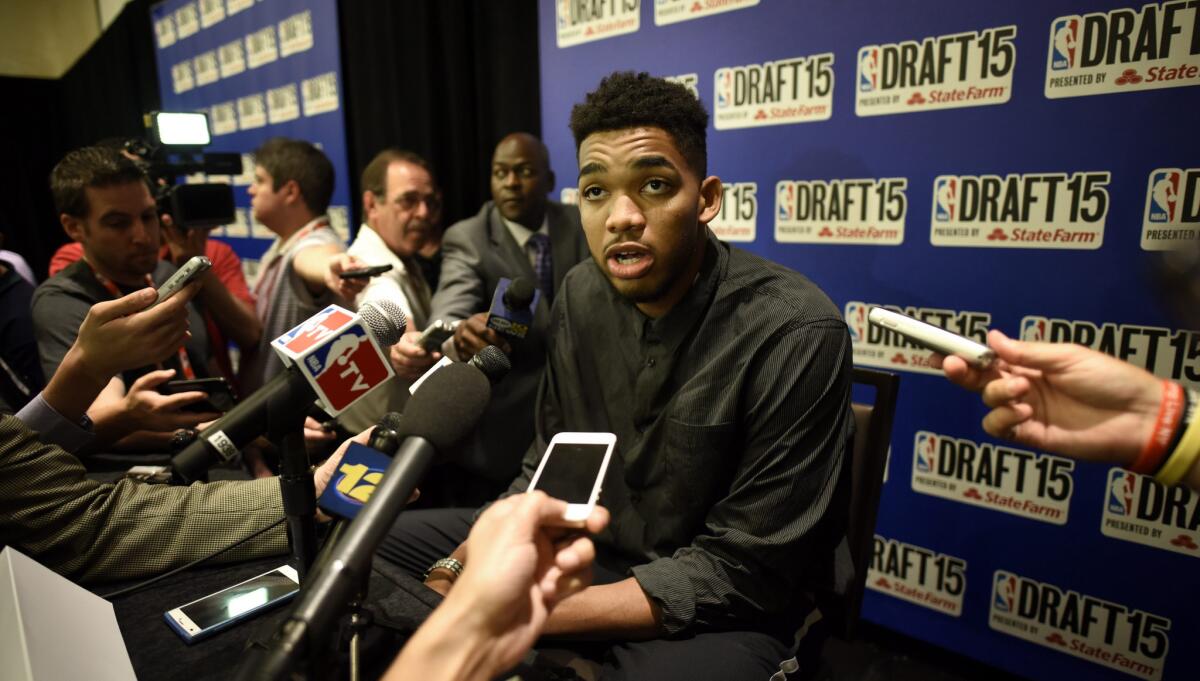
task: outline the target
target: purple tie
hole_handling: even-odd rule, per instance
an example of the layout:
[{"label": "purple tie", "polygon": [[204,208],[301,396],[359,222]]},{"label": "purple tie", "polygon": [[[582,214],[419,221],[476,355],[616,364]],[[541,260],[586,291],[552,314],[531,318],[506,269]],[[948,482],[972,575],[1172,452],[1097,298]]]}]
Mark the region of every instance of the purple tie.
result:
[{"label": "purple tie", "polygon": [[535,249],[535,269],[538,281],[538,285],[549,305],[553,298],[553,264],[551,256],[550,240],[548,235],[541,233],[534,233],[530,238],[528,243]]}]

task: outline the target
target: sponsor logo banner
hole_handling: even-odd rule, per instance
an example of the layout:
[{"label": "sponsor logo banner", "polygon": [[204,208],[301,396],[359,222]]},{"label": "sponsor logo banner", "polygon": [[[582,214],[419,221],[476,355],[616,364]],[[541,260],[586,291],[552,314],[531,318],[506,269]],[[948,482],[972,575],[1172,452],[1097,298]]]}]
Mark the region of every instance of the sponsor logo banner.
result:
[{"label": "sponsor logo banner", "polygon": [[214,105],[210,112],[210,117],[212,133],[215,136],[225,135],[237,131],[238,127],[237,113],[235,103],[231,101]]},{"label": "sponsor logo banner", "polygon": [[781,180],[776,184],[775,239],[781,243],[816,243],[898,245],[903,242],[907,202],[906,195],[907,180],[903,178],[868,178],[862,179],[803,180]]},{"label": "sponsor logo banner", "polygon": [[1058,17],[1050,23],[1049,41],[1044,94],[1048,99],[1187,86],[1200,84],[1200,10],[1194,1],[1176,0],[1169,2],[1144,4],[1140,9],[1132,7],[1103,12]]},{"label": "sponsor logo banner", "polygon": [[656,25],[666,25],[694,19],[704,18],[711,15],[759,5],[759,0],[656,0],[654,8]]},{"label": "sponsor logo banner", "polygon": [[1200,558],[1200,496],[1183,486],[1164,487],[1152,478],[1114,467],[1109,472],[1100,532],[1110,537]]},{"label": "sponsor logo banner", "polygon": [[663,76],[666,81],[682,84],[699,100],[698,83],[698,73],[683,74],[670,76]]},{"label": "sponsor logo banner", "polygon": [[936,246],[966,246],[970,247],[1068,249],[1094,250],[1102,246],[1109,201],[1108,186],[1111,174],[1105,171],[1071,173],[1032,173],[998,176],[942,175],[934,179],[931,224],[931,243]]},{"label": "sponsor logo banner", "polygon": [[267,110],[264,96],[260,93],[242,97],[237,100],[238,126],[239,130],[245,130],[263,127],[267,121]]},{"label": "sponsor logo banner", "polygon": [[858,52],[856,78],[856,113],[859,117],[1007,103],[1011,96],[1012,79],[1016,58],[1016,26],[1009,25],[955,34],[927,37],[921,40],[860,47]]},{"label": "sponsor logo banner", "polygon": [[[933,352],[916,344],[891,329],[868,323],[869,309],[877,305],[851,300],[844,306],[844,318],[851,335],[855,363],[888,369],[909,371],[941,376],[942,370],[930,366],[929,359]],[[904,307],[884,304],[880,306],[915,318],[971,339],[986,345],[986,332],[991,323],[991,313],[974,311],[960,311],[936,308]]]},{"label": "sponsor logo banner", "polygon": [[1170,619],[1114,602],[1069,590],[1003,570],[994,573],[988,625],[995,630],[1048,648],[1147,680],[1160,680],[1169,646]]},{"label": "sponsor logo banner", "polygon": [[176,30],[178,39],[182,40],[195,34],[200,30],[199,16],[196,4],[193,2],[182,5],[174,14]]},{"label": "sponsor logo banner", "polygon": [[278,60],[278,51],[274,24],[270,25],[246,36],[246,49],[248,66],[253,69]]},{"label": "sponsor logo banner", "polygon": [[834,80],[833,66],[834,56],[832,52],[795,57],[759,64],[718,68],[714,74],[714,128],[723,130],[828,120],[832,115]]},{"label": "sponsor logo banner", "polygon": [[203,28],[208,28],[225,19],[225,8],[223,0],[200,0],[200,21]]},{"label": "sponsor logo banner", "polygon": [[187,60],[176,64],[171,68],[173,88],[175,94],[179,94],[191,90],[195,85],[191,61]]},{"label": "sponsor logo banner", "polygon": [[563,48],[634,32],[640,28],[641,0],[555,0],[557,47]]},{"label": "sponsor logo banner", "polygon": [[158,48],[162,49],[174,44],[177,39],[174,22],[173,15],[168,14],[154,21],[154,25]]},{"label": "sponsor logo banner", "polygon": [[216,50],[211,50],[198,55],[193,59],[193,63],[195,78],[195,83],[197,87],[206,85],[215,82],[219,79],[219,71],[217,54]]},{"label": "sponsor logo banner", "polygon": [[734,182],[722,184],[723,193],[721,209],[717,216],[710,222],[709,226],[717,237],[727,242],[753,242],[756,237],[757,205],[757,184],[753,182]]},{"label": "sponsor logo banner", "polygon": [[300,108],[296,84],[288,84],[267,90],[268,112],[268,123],[275,124],[294,120],[300,116]]},{"label": "sponsor logo banner", "polygon": [[915,434],[911,484],[913,491],[1057,525],[1066,525],[1073,486],[1074,461],[1048,454],[1041,455],[1003,445],[994,445],[927,431],[919,431]]},{"label": "sponsor logo banner", "polygon": [[227,78],[242,73],[246,68],[245,54],[242,39],[232,41],[221,46],[218,51],[218,58],[221,78]]},{"label": "sponsor logo banner", "polygon": [[578,187],[563,187],[560,191],[560,202],[567,205],[578,205]]},{"label": "sponsor logo banner", "polygon": [[1141,245],[1144,250],[1155,250],[1185,249],[1194,246],[1200,233],[1200,168],[1159,168],[1151,172],[1148,179]]},{"label": "sponsor logo banner", "polygon": [[226,0],[227,6],[227,11],[228,15],[232,15],[249,8],[254,5],[255,0]]},{"label": "sponsor logo banner", "polygon": [[285,57],[309,49],[313,46],[313,38],[311,14],[311,10],[306,10],[280,21],[278,25],[280,57]]},{"label": "sponsor logo banner", "polygon": [[1096,323],[1084,320],[1070,320],[1031,315],[1021,318],[1020,340],[1032,341],[1077,343],[1133,364],[1161,377],[1181,382],[1194,388],[1200,388],[1200,331],[1107,322]]},{"label": "sponsor logo banner", "polygon": [[304,116],[308,117],[337,110],[339,105],[338,89],[336,72],[330,72],[304,80],[301,85],[303,100]]},{"label": "sponsor logo banner", "polygon": [[961,616],[966,583],[966,560],[875,534],[874,539],[874,552],[866,579],[867,588],[955,617]]}]

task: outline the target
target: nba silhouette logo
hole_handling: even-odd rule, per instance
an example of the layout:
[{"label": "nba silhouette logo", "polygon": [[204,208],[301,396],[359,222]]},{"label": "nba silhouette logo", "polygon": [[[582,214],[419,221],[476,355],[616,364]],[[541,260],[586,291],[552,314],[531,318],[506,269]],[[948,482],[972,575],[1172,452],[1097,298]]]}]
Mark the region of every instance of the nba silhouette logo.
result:
[{"label": "nba silhouette logo", "polygon": [[930,473],[934,472],[936,467],[937,436],[927,433],[918,433],[915,447],[916,455],[915,464],[918,470],[923,472]]},{"label": "nba silhouette logo", "polygon": [[321,342],[326,338],[340,331],[354,320],[352,313],[336,306],[330,305],[321,312],[292,329],[286,334],[272,342],[278,346],[282,346],[293,356],[298,356]]},{"label": "nba silhouette logo", "polygon": [[997,572],[994,587],[994,605],[995,609],[1005,612],[1015,612],[1016,581],[1015,577],[1002,572]]},{"label": "nba silhouette logo", "polygon": [[787,221],[791,220],[794,213],[794,186],[789,183],[781,183],[778,188],[777,195],[778,220]]},{"label": "nba silhouette logo", "polygon": [[1069,19],[1061,19],[1054,23],[1051,44],[1052,57],[1050,66],[1054,70],[1066,70],[1074,67],[1075,63],[1078,32],[1078,19],[1073,18]]},{"label": "nba silhouette logo", "polygon": [[345,409],[357,399],[389,378],[389,367],[379,351],[373,346],[363,326],[356,324],[343,330],[333,342],[316,350],[304,360],[313,378],[332,409],[339,411]]},{"label": "nba silhouette logo", "polygon": [[557,13],[558,25],[561,27],[565,26],[569,24],[571,0],[561,0],[557,4]]},{"label": "nba silhouette logo", "polygon": [[1152,175],[1150,186],[1150,200],[1149,221],[1155,223],[1172,223],[1176,221],[1180,175],[1180,171],[1157,171]]},{"label": "nba silhouette logo", "polygon": [[717,106],[722,107],[726,107],[731,106],[733,101],[732,92],[732,74],[730,70],[726,69],[721,69],[717,71]]},{"label": "nba silhouette logo", "polygon": [[845,318],[851,336],[852,344],[866,341],[867,306],[861,303],[852,302],[847,304],[845,311]]},{"label": "nba silhouette logo", "polygon": [[955,178],[943,178],[938,179],[935,184],[935,219],[940,222],[952,222],[956,216],[957,192],[957,182]]},{"label": "nba silhouette logo", "polygon": [[1020,340],[1039,342],[1044,341],[1047,337],[1045,320],[1037,317],[1024,318],[1022,324]]},{"label": "nba silhouette logo", "polygon": [[1115,515],[1127,516],[1131,515],[1134,492],[1136,488],[1136,475],[1130,472],[1128,473],[1119,469],[1113,469],[1110,473],[1109,479],[1108,510]]},{"label": "nba silhouette logo", "polygon": [[871,92],[877,89],[878,85],[879,66],[878,57],[878,48],[865,47],[860,50],[859,57],[859,90],[862,92]]}]

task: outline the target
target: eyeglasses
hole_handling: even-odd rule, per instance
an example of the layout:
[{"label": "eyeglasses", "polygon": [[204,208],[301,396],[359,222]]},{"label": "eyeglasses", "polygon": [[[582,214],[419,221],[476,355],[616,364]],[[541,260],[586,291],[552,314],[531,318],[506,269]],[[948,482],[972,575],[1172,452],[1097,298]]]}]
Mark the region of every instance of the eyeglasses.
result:
[{"label": "eyeglasses", "polygon": [[422,195],[416,192],[410,192],[397,197],[395,202],[397,206],[403,210],[408,211],[415,210],[423,202],[428,211],[432,213],[440,209],[441,205],[441,197],[437,194],[430,194]]},{"label": "eyeglasses", "polygon": [[507,178],[510,173],[515,173],[519,179],[525,180],[534,178],[538,176],[539,172],[535,166],[523,164],[511,167],[500,165],[493,166],[492,174],[493,178],[499,180],[503,180]]}]

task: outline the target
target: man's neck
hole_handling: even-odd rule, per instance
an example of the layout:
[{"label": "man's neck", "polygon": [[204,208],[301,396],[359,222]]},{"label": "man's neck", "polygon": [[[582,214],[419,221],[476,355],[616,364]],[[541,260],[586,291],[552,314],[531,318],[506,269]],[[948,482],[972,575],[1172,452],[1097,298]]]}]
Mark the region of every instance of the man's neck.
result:
[{"label": "man's neck", "polygon": [[513,222],[533,232],[539,231],[545,220],[546,210],[543,205],[542,209],[535,214],[517,220],[513,220]]},{"label": "man's neck", "polygon": [[317,216],[306,212],[282,219],[279,224],[272,225],[268,224],[266,226],[279,237],[281,241],[286,241],[296,234],[306,225],[313,221]]}]

